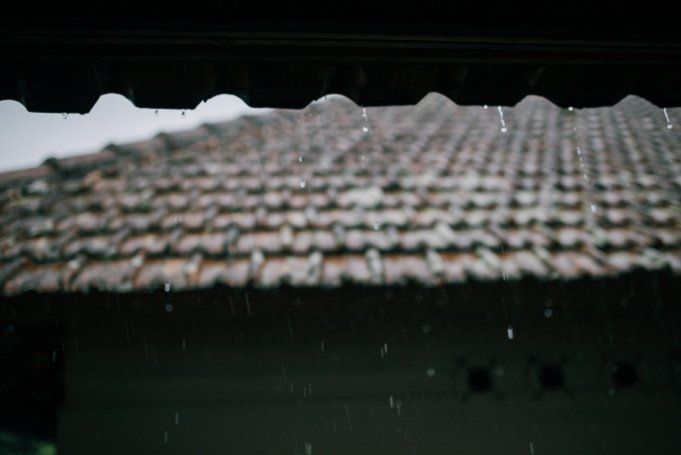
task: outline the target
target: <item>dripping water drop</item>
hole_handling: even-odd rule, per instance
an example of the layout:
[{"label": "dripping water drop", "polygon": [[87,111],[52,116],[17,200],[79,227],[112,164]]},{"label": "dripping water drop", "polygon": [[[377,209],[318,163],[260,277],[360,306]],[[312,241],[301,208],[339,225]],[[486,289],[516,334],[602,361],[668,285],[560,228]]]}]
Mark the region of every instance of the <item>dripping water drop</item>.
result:
[{"label": "dripping water drop", "polygon": [[506,133],[507,132],[507,128],[506,123],[504,118],[504,114],[501,106],[498,106],[498,112],[500,117],[501,131],[502,133]]},{"label": "dripping water drop", "polygon": [[362,130],[364,133],[368,133],[369,132],[369,128],[368,121],[367,112],[365,107],[362,108],[363,125]]},{"label": "dripping water drop", "polygon": [[666,124],[667,129],[673,129],[673,126],[671,120],[667,111],[667,108],[663,108],[663,113],[664,113],[667,124],[667,126]]}]

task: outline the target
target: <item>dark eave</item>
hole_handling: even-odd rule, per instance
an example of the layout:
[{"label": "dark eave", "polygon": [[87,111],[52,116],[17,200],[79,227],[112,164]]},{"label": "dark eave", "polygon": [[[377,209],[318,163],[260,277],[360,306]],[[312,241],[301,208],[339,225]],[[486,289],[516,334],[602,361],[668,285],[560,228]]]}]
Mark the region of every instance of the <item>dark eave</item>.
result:
[{"label": "dark eave", "polygon": [[87,113],[102,93],[120,93],[141,108],[192,108],[202,101],[220,94],[235,94],[252,106],[299,108],[328,93],[341,93],[361,105],[414,104],[429,92],[440,92],[460,105],[481,104],[514,105],[528,95],[540,95],[563,107],[611,106],[629,94],[638,95],[659,106],[681,106],[681,33],[665,1],[568,1],[554,2],[492,0],[477,4],[450,1],[446,7],[426,1],[405,9],[368,2],[345,2],[341,5],[302,4],[277,8],[233,2],[217,9],[192,5],[122,8],[58,9],[13,13],[0,19],[0,98],[20,101],[30,111]]}]

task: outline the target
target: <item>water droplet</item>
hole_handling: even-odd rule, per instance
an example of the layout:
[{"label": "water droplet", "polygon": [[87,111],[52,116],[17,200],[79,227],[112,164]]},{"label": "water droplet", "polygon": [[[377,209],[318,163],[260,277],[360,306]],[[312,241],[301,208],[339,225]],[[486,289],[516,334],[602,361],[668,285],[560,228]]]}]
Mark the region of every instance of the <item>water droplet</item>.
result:
[{"label": "water droplet", "polygon": [[164,431],[164,443],[167,444],[168,442],[168,431],[166,431],[168,430]]},{"label": "water droplet", "polygon": [[175,425],[178,426],[179,424],[179,413],[177,412],[175,412]]},{"label": "water droplet", "polygon": [[432,328],[428,325],[426,324],[422,326],[422,330],[424,334],[426,334],[430,333],[431,329]]},{"label": "water droplet", "polygon": [[434,368],[430,367],[432,368],[428,368],[426,371],[427,376],[431,378],[435,376],[436,372]]},{"label": "water droplet", "polygon": [[669,116],[667,110],[667,108],[663,108],[663,112],[667,123],[666,127],[668,128],[666,129],[672,129],[673,127]]},{"label": "water droplet", "polygon": [[393,396],[389,396],[389,405],[392,410],[394,407],[394,400]]},{"label": "water droplet", "polygon": [[298,160],[301,164],[303,161],[303,156],[301,156],[303,155],[299,156]]},{"label": "water droplet", "polygon": [[171,283],[167,281],[167,282],[164,283],[164,291],[166,292],[170,292],[171,288]]},{"label": "water droplet", "polygon": [[591,203],[590,205],[590,209],[592,213],[596,213],[597,209],[597,206],[595,204]]},{"label": "water droplet", "polygon": [[306,182],[304,180],[300,180],[299,185],[300,188],[303,189],[306,187]]},{"label": "water droplet", "polygon": [[66,120],[67,119],[69,114],[67,113],[63,113],[62,115],[62,119]]},{"label": "water droplet", "polygon": [[369,132],[369,129],[368,120],[366,108],[363,107],[362,109],[363,125],[362,130],[365,134]]},{"label": "water droplet", "polygon": [[488,109],[488,105],[484,104],[486,105],[483,105],[483,109],[486,110]]},{"label": "water droplet", "polygon": [[568,109],[570,112],[574,111],[574,110],[573,106],[569,106]]},{"label": "water droplet", "polygon": [[305,442],[305,455],[312,455],[312,443],[310,442]]},{"label": "water droplet", "polygon": [[183,109],[181,113],[182,118],[186,118],[186,113]]},{"label": "water droplet", "polygon": [[507,336],[509,340],[513,340],[514,338],[514,331],[513,327],[509,325],[507,329]]},{"label": "water droplet", "polygon": [[159,109],[155,109],[154,112],[155,115],[158,115],[159,113]]},{"label": "water droplet", "polygon": [[378,222],[374,222],[376,223],[373,223],[373,230],[377,231],[380,230],[380,224]]},{"label": "water droplet", "polygon": [[170,313],[171,312],[173,311],[173,305],[171,303],[167,303],[164,308],[165,308],[165,311]]},{"label": "water droplet", "polygon": [[503,133],[507,132],[507,128],[504,117],[504,114],[501,106],[498,106],[498,112],[500,117],[501,131]]},{"label": "water droplet", "polygon": [[549,308],[546,308],[544,312],[544,316],[547,318],[551,318],[553,315],[553,310]]}]

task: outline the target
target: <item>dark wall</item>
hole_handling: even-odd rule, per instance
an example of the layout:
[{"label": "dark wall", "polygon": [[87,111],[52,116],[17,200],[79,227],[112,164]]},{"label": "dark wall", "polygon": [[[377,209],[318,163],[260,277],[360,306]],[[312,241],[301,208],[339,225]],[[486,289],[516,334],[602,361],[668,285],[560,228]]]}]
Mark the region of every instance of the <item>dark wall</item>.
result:
[{"label": "dark wall", "polygon": [[[12,300],[2,305],[4,315],[19,319],[49,318],[69,321],[65,376],[66,398],[59,417],[58,441],[60,453],[618,453],[677,453],[681,443],[681,354],[678,329],[681,316],[675,297],[681,289],[679,279],[669,275],[641,274],[601,281],[497,283],[432,289],[409,286],[389,289],[293,290],[264,291],[218,289],[202,292],[54,297],[48,302],[37,297]],[[20,311],[30,304],[34,314]]]}]

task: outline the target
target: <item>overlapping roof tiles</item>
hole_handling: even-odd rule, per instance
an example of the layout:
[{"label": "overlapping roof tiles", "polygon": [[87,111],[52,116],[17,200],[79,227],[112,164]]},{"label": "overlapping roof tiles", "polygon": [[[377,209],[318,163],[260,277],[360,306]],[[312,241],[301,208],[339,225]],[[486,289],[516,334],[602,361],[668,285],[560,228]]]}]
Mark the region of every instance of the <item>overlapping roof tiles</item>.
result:
[{"label": "overlapping roof tiles", "polygon": [[636,269],[681,271],[681,133],[666,127],[663,112],[639,98],[628,98],[613,109],[562,110],[541,98],[528,98],[506,115],[509,131],[502,133],[497,108],[458,107],[442,96],[431,95],[415,106],[361,109],[345,99],[334,98],[311,105],[305,111],[278,111],[173,134],[162,134],[144,142],[110,146],[96,154],[47,162],[39,168],[0,175],[0,284],[3,294],[105,291],[115,292],[209,288],[217,285],[261,287],[418,284],[432,286],[478,280],[516,280],[527,276],[546,280],[612,276]]}]

